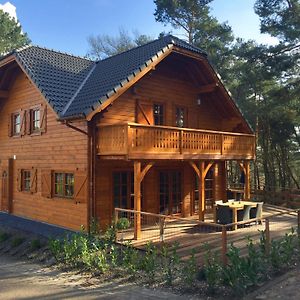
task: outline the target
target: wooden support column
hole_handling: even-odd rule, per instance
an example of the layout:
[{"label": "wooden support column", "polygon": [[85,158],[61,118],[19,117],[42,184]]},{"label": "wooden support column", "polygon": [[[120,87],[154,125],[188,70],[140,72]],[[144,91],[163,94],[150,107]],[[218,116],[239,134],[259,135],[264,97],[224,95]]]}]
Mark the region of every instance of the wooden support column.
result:
[{"label": "wooden support column", "polygon": [[[140,211],[141,209],[141,183],[140,179],[141,171],[141,162],[135,160],[134,165],[134,210],[136,211]],[[134,239],[139,239],[141,234],[141,217],[140,213],[135,213],[134,220]]]},{"label": "wooden support column", "polygon": [[242,162],[239,162],[240,167],[242,171],[243,171],[245,176],[244,193],[244,200],[248,201],[250,198],[250,191],[251,193],[250,184],[250,161],[246,161]]},{"label": "wooden support column", "polygon": [[199,219],[200,221],[204,221],[205,215],[205,178],[210,168],[212,167],[213,163],[212,161],[208,163],[206,167],[205,166],[205,161],[200,161],[200,163],[199,168],[194,162],[190,162],[190,164],[195,171],[198,177],[199,181]]},{"label": "wooden support column", "polygon": [[244,195],[245,195],[244,197],[247,202],[250,198],[250,163],[251,162],[247,161],[244,163],[245,171],[245,180]]},{"label": "wooden support column", "polygon": [[138,212],[136,214],[135,212],[134,221],[134,239],[139,239],[141,235],[141,213],[140,215],[141,207],[141,183],[144,178],[146,174],[154,164],[155,163],[148,163],[142,170],[141,166],[141,162],[139,161],[134,161],[134,210]]}]

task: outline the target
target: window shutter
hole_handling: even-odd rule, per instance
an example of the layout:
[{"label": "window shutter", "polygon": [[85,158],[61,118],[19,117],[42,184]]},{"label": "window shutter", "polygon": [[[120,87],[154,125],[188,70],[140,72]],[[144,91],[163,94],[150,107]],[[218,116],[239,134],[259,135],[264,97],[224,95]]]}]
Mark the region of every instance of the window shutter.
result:
[{"label": "window shutter", "polygon": [[137,101],[136,108],[136,122],[140,124],[151,125],[155,124],[154,123],[153,112],[153,105],[152,103],[148,103]]},{"label": "window shutter", "polygon": [[32,132],[31,127],[31,110],[28,110],[26,114],[26,132],[29,136]]},{"label": "window shutter", "polygon": [[50,198],[52,197],[52,174],[51,170],[42,170],[41,177],[41,192],[43,197]]},{"label": "window shutter", "polygon": [[20,135],[23,136],[25,135],[26,131],[26,112],[27,111],[23,110],[20,113]]},{"label": "window shutter", "polygon": [[47,106],[41,106],[40,109],[40,131],[41,133],[45,133],[46,132],[47,122]]},{"label": "window shutter", "polygon": [[9,114],[8,119],[8,136],[11,137],[12,137],[13,133],[12,130],[13,126],[12,121],[12,116],[13,115]]},{"label": "window shutter", "polygon": [[37,169],[33,168],[32,168],[30,176],[30,192],[32,193],[36,193],[37,191]]},{"label": "window shutter", "polygon": [[22,171],[23,170],[19,169],[17,171],[17,189],[20,193],[22,190]]},{"label": "window shutter", "polygon": [[87,202],[87,176],[86,172],[77,172],[75,173],[74,188],[74,201],[77,202],[83,203]]}]

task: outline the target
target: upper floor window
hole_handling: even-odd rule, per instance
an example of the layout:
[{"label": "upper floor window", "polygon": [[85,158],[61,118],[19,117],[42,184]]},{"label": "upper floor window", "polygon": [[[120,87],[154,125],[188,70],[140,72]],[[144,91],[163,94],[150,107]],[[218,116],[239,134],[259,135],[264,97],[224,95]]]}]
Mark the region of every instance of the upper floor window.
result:
[{"label": "upper floor window", "polygon": [[62,197],[71,198],[74,196],[74,174],[72,173],[54,173],[54,196]]},{"label": "upper floor window", "polygon": [[176,107],[175,116],[175,125],[178,127],[185,127],[187,126],[186,121],[186,109],[183,107]]},{"label": "upper floor window", "polygon": [[153,107],[154,124],[155,125],[164,125],[164,106],[161,104],[154,104]]},{"label": "upper floor window", "polygon": [[13,135],[15,136],[20,135],[21,131],[21,118],[20,113],[15,113],[12,115],[13,129],[12,127],[13,131]]},{"label": "upper floor window", "polygon": [[32,130],[32,132],[36,132],[40,131],[40,109],[38,108],[34,109],[33,108],[30,112],[31,118],[31,125],[30,123]]}]

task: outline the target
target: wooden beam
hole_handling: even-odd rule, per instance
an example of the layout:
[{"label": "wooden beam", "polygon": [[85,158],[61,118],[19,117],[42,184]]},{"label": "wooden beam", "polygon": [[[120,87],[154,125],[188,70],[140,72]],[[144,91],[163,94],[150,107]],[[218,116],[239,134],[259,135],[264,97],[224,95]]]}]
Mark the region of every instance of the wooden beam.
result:
[{"label": "wooden beam", "polygon": [[244,197],[246,201],[250,200],[250,163],[251,162],[247,161],[244,163],[245,171],[245,180],[244,193]]},{"label": "wooden beam", "polygon": [[150,169],[151,168],[153,167],[154,163],[155,162],[151,162],[149,163],[145,166],[141,172],[139,180],[140,180],[140,184],[142,182],[145,176]]},{"label": "wooden beam", "polygon": [[200,87],[200,88],[197,89],[197,91],[199,94],[210,93],[212,92],[219,86],[218,83],[213,83],[211,84],[205,85]]},{"label": "wooden beam", "polygon": [[200,221],[204,221],[205,217],[205,177],[204,173],[205,169],[205,163],[206,162],[202,161],[200,163],[200,168],[199,168],[201,176],[200,177],[199,187],[200,191],[199,200],[200,201],[199,206],[199,219]]},{"label": "wooden beam", "polygon": [[[141,184],[140,180],[141,174],[141,162],[139,161],[134,161],[134,210],[140,212],[141,210]],[[141,217],[140,213],[135,213],[134,218],[134,239],[136,240],[140,238],[141,234]]]},{"label": "wooden beam", "polygon": [[5,90],[0,90],[0,98],[7,98],[9,95],[9,91]]}]

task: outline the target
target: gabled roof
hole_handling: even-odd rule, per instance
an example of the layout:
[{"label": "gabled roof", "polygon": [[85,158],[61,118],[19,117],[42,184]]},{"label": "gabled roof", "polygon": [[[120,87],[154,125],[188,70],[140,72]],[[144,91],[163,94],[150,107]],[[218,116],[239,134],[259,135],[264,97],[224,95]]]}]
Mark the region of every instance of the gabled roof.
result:
[{"label": "gabled roof", "polygon": [[76,117],[85,117],[91,112],[100,106],[121,88],[161,56],[169,49],[173,46],[193,52],[199,55],[207,56],[203,51],[173,36],[169,35],[132,49],[101,61],[93,61],[83,58],[35,46],[30,46],[14,51],[7,56],[11,55],[15,56],[16,61],[21,65],[29,77],[36,85],[57,114],[60,119]]}]

